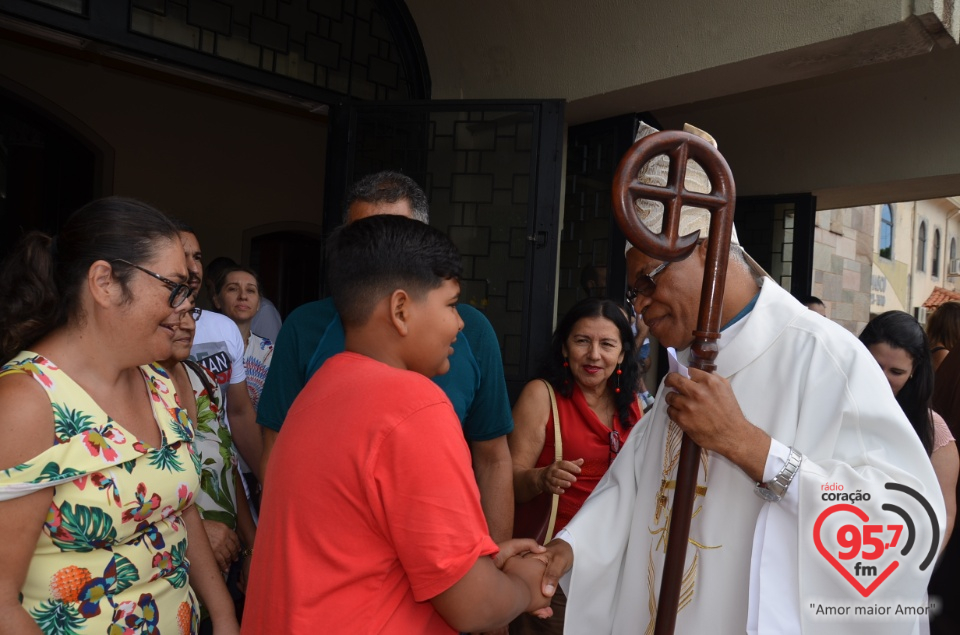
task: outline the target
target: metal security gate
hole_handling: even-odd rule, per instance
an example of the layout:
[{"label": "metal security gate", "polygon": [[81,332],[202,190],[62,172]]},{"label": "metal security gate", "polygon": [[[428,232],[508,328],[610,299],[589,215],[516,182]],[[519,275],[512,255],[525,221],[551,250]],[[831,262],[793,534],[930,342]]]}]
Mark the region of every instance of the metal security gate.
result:
[{"label": "metal security gate", "polygon": [[383,169],[404,172],[425,189],[431,206],[431,224],[447,233],[460,248],[465,263],[460,298],[485,313],[499,336],[510,397],[514,400],[525,382],[531,379],[548,347],[553,323],[563,128],[563,104],[559,101],[442,101],[377,104],[341,104],[332,114],[323,226],[327,232],[341,222],[343,194],[350,183],[363,176]]}]

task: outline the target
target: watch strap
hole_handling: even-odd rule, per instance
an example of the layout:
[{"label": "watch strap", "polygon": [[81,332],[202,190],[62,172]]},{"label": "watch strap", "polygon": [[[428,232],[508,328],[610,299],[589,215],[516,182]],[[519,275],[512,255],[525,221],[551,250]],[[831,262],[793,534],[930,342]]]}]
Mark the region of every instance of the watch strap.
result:
[{"label": "watch strap", "polygon": [[789,456],[778,474],[771,480],[761,483],[757,483],[755,489],[755,493],[763,499],[774,502],[779,502],[783,497],[799,470],[802,460],[802,455],[791,446]]}]

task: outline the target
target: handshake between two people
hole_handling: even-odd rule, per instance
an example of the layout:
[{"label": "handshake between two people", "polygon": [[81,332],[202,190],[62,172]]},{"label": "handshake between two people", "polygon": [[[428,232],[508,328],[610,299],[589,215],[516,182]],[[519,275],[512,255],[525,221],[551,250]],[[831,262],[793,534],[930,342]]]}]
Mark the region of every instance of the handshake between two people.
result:
[{"label": "handshake between two people", "polygon": [[553,540],[546,546],[541,546],[533,539],[513,539],[499,544],[500,552],[494,556],[495,565],[506,574],[519,580],[528,589],[530,600],[525,611],[543,619],[550,617],[553,613],[550,603],[558,584],[559,578],[571,568],[574,555],[569,544],[562,540]]}]

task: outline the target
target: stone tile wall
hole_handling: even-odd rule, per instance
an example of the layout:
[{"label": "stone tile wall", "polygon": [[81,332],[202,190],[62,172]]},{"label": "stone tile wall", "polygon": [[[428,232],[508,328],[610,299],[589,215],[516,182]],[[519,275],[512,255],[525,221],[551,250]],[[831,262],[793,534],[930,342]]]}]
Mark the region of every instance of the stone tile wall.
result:
[{"label": "stone tile wall", "polygon": [[873,243],[875,208],[870,206],[818,211],[816,217],[812,294],[823,299],[827,309],[827,316],[857,335],[869,320]]}]

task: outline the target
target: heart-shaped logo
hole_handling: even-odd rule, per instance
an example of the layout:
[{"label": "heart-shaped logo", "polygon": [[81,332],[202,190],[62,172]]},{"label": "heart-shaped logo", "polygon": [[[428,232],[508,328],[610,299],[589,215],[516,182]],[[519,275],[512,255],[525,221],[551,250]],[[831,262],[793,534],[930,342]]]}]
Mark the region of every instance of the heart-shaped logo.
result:
[{"label": "heart-shaped logo", "polygon": [[[892,544],[883,542],[875,534],[883,531],[883,525],[868,525],[869,517],[867,513],[854,505],[846,504],[836,504],[824,510],[817,519],[814,528],[814,542],[820,553],[863,597],[867,597],[883,583],[899,566],[899,560],[894,560],[881,572],[877,573],[877,567],[868,565],[862,568],[872,572],[865,575],[875,576],[872,582],[866,587],[824,546],[821,535],[821,529],[827,518],[836,513],[845,512],[851,513],[861,520],[862,532],[858,526],[850,524],[842,526],[837,537],[839,546],[838,553],[839,558],[849,560],[859,555],[867,560],[874,560],[880,557],[885,549],[895,545],[902,525],[888,525],[887,528],[894,531]],[[872,551],[860,551],[863,545],[872,547]],[[859,573],[862,563],[858,561],[855,567]],[[843,548],[850,549],[843,553]]]}]

